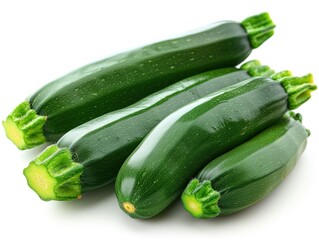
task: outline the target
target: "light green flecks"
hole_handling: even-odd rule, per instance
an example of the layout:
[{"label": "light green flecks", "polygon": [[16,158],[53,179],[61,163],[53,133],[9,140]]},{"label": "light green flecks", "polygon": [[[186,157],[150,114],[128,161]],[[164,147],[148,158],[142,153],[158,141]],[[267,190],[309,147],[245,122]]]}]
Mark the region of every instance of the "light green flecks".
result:
[{"label": "light green flecks", "polygon": [[83,166],[80,164],[73,161],[71,153],[68,149],[60,148],[56,145],[52,145],[47,148],[35,159],[30,163],[28,167],[24,169],[24,174],[31,189],[35,191],[42,200],[70,200],[78,198],[81,198],[81,186],[80,177],[83,171]]},{"label": "light green flecks", "polygon": [[220,196],[219,192],[215,191],[212,187],[210,181],[205,181],[201,182],[197,179],[193,179],[188,185],[185,189],[181,197],[184,208],[193,216],[197,218],[212,218],[217,217],[220,213],[220,209],[218,203]]},{"label": "light green flecks", "polygon": [[43,127],[47,119],[45,116],[38,116],[35,110],[31,109],[29,102],[25,101],[16,107],[3,123],[4,128],[7,136],[20,150],[31,148],[46,142],[46,139],[43,132]]}]

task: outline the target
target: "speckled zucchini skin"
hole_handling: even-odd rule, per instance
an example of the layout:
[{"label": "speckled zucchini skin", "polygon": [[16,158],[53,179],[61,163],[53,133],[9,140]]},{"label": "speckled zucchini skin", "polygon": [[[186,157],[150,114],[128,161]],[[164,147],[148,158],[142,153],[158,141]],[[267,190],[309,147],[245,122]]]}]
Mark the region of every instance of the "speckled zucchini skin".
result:
[{"label": "speckled zucchini skin", "polygon": [[[203,168],[191,182],[185,190],[182,196],[183,203],[186,209],[194,216],[200,218],[210,218],[218,216],[232,214],[254,205],[270,194],[290,173],[306,148],[308,135],[311,133],[301,124],[300,114],[291,113],[286,115],[279,121],[251,139],[228,152],[213,160]],[[190,196],[194,197],[195,202],[200,204],[197,212],[187,200]],[[219,199],[216,201],[212,198],[217,194]],[[211,211],[218,209],[218,212]]]},{"label": "speckled zucchini skin", "polygon": [[197,100],[181,108],[167,117],[154,128],[128,158],[122,166],[116,178],[116,194],[121,208],[133,218],[147,218],[157,215],[178,197],[192,177],[212,159],[224,153],[246,141],[281,118],[288,109],[287,100],[288,96],[280,82],[258,76]]},{"label": "speckled zucchini skin", "polygon": [[174,111],[190,102],[208,94],[250,78],[250,76],[246,71],[233,68],[223,68],[196,75],[174,84],[143,99],[133,105],[104,115],[79,126],[73,129],[63,136],[57,143],[58,147],[67,149],[71,151],[74,161],[83,165],[83,172],[80,177],[81,181],[81,191],[85,192],[99,188],[114,180],[122,164],[144,138],[161,120]]},{"label": "speckled zucchini skin", "polygon": [[252,48],[246,32],[240,23],[229,21],[222,21],[211,25],[206,28],[187,35],[153,44],[108,58],[83,67],[72,72],[46,85],[29,98],[29,103],[38,115],[48,117],[43,129],[44,135],[47,141],[56,141],[66,132],[81,124],[108,112],[128,106],[148,95],[184,78],[207,70],[224,67],[234,66],[243,61],[251,52]]}]

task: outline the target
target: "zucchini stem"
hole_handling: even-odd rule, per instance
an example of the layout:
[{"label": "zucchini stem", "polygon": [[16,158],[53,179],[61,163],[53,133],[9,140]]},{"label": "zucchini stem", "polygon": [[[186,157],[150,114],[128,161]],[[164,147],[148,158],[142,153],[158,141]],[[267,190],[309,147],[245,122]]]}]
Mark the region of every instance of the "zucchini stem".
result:
[{"label": "zucchini stem", "polygon": [[2,122],[7,136],[20,150],[23,150],[31,148],[46,142],[46,139],[43,132],[43,127],[47,119],[45,116],[40,116],[36,114],[35,110],[31,109],[29,101],[24,101],[14,109],[12,113],[8,116],[6,120]]},{"label": "zucchini stem", "polygon": [[274,34],[274,29],[276,25],[273,22],[268,13],[261,13],[261,14],[249,17],[242,21],[241,24],[245,29],[248,35],[252,48],[256,48],[258,47]]},{"label": "zucchini stem", "polygon": [[210,180],[206,180],[200,183],[198,179],[193,179],[188,185],[185,189],[181,197],[184,208],[193,216],[197,218],[213,218],[218,216],[221,212],[219,207],[218,202],[220,198],[220,194],[212,188]]},{"label": "zucchini stem", "polygon": [[[298,122],[302,123],[302,119],[303,119],[301,114],[300,113],[296,113],[292,111],[289,111],[288,113],[290,117],[297,121],[300,121]],[[311,131],[309,129],[305,129],[308,135],[308,138],[311,134]]]},{"label": "zucchini stem", "polygon": [[296,113],[292,111],[289,111],[288,113],[290,117],[297,121],[300,121],[298,122],[302,123],[302,115],[300,113]]},{"label": "zucchini stem", "polygon": [[271,76],[276,72],[269,67],[270,66],[265,65],[261,65],[261,63],[257,60],[252,60],[245,63],[240,66],[240,69],[245,70],[246,70],[251,77],[260,76],[270,77]]},{"label": "zucchini stem", "polygon": [[35,160],[31,161],[29,165],[23,172],[31,189],[35,191],[41,199],[46,201],[51,200],[64,200],[81,199],[81,186],[80,177],[83,171],[83,165],[80,164],[73,161],[71,153],[68,149],[60,148],[56,145],[51,145],[44,150]]},{"label": "zucchini stem", "polygon": [[287,93],[288,95],[288,108],[291,110],[295,109],[302,105],[304,103],[311,98],[311,92],[317,89],[317,87],[314,83],[313,80],[313,76],[312,74],[308,74],[300,77],[292,76],[291,72],[287,71],[283,71],[275,74],[272,77],[272,79],[280,81],[283,87]]}]

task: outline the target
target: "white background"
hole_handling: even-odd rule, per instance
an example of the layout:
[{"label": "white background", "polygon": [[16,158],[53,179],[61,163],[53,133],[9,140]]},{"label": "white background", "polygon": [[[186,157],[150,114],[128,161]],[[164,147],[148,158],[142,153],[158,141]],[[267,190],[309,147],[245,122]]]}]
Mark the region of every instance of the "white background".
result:
[{"label": "white background", "polygon": [[[268,11],[277,25],[276,32],[272,39],[253,52],[249,59],[258,59],[276,70],[291,69],[297,76],[311,72],[319,79],[318,66],[318,11],[314,1],[309,0],[297,1],[212,1],[164,1],[50,1],[0,1],[0,120],[4,119],[14,107],[44,84],[78,67],[116,53],[182,33],[218,20],[233,20],[240,21],[247,17],[261,12]],[[21,152],[17,150],[13,144],[7,140],[1,126],[0,131],[1,166],[0,175],[0,218],[1,222],[0,239],[11,239],[18,237],[25,239],[111,239],[125,237],[132,239],[286,239],[304,238],[309,235],[313,239],[319,239],[318,225],[319,203],[319,161],[318,157],[319,123],[317,112],[318,106],[318,92],[314,92],[312,100],[298,110],[304,117],[304,125],[312,131],[307,149],[294,170],[273,194],[257,205],[236,215],[209,220],[196,220],[186,213],[178,201],[157,218],[146,220],[135,220],[128,217],[118,208],[112,185],[98,191],[84,194],[82,199],[69,202],[43,202],[28,187],[21,171],[44,147]]]}]

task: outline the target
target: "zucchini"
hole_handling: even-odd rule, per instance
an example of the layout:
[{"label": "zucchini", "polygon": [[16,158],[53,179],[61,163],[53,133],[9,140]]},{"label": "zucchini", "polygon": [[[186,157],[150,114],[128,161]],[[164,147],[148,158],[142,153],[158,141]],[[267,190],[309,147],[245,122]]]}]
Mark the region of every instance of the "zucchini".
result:
[{"label": "zucchini", "polygon": [[285,178],[291,171],[303,152],[306,146],[309,133],[302,125],[300,115],[291,113],[292,117],[287,114],[276,124],[268,128],[248,141],[217,158],[212,161],[201,170],[196,178],[191,181],[185,189],[181,197],[185,209],[193,216],[197,218],[212,218],[221,215],[233,214],[246,208],[258,202],[270,194]]},{"label": "zucchini", "polygon": [[239,83],[194,101],[169,115],[163,120],[151,131],[123,164],[117,176],[115,187],[116,193],[120,207],[129,215],[134,218],[149,218],[158,214],[180,195],[190,179],[213,158],[217,157],[244,142],[276,122],[285,114],[287,110],[296,108],[310,98],[310,92],[317,87],[312,83],[312,78],[310,74],[303,77],[287,76],[291,73],[286,71],[273,76],[277,81],[264,77],[255,77]]},{"label": "zucchini", "polygon": [[[133,105],[101,116],[73,129],[63,136],[56,144],[49,147],[35,160],[31,162],[24,172],[30,187],[44,200],[70,200],[78,197],[82,193],[99,188],[114,180],[121,166],[125,160],[138,145],[152,128],[156,126],[161,120],[174,111],[192,101],[223,88],[257,75],[269,75],[274,72],[267,66],[261,66],[258,61],[251,61],[242,65],[242,70],[232,67],[214,70],[196,75],[174,84],[145,98]],[[59,169],[63,170],[62,174]]]},{"label": "zucchini", "polygon": [[28,100],[18,105],[3,123],[8,138],[20,149],[26,149],[34,147],[47,141],[55,142],[65,133],[79,125],[104,114],[130,105],[148,95],[184,78],[206,71],[218,68],[235,66],[248,57],[252,50],[260,45],[272,35],[275,26],[266,12],[259,15],[248,18],[241,23],[230,21],[223,21],[215,23],[189,34],[176,38],[156,43],[111,57],[91,64],[78,69],[46,85],[33,94]]}]

